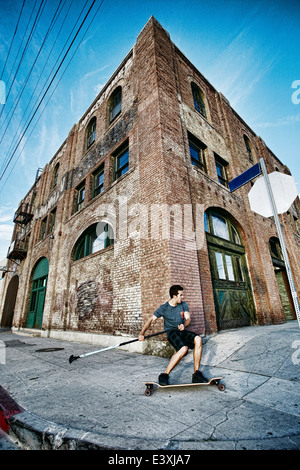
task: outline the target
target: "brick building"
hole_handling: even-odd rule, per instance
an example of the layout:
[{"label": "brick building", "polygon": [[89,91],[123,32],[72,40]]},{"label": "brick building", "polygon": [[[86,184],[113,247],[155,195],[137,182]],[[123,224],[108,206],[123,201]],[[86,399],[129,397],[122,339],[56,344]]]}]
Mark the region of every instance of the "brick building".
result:
[{"label": "brick building", "polygon": [[[21,202],[14,219],[15,227],[9,252],[0,306],[1,325],[25,329],[39,329],[46,335],[80,333],[136,336],[145,320],[167,299],[170,285],[176,283],[183,285],[192,316],[191,329],[203,334],[210,334],[222,329],[257,324],[280,323],[295,317],[274,221],[251,212],[247,195],[251,187],[251,182],[231,194],[227,186],[229,181],[263,158],[269,172],[279,171],[290,175],[289,171],[231,107],[227,99],[213,87],[172,42],[168,34],[152,16],[140,33],[134,46],[77,124],[73,127],[64,143],[36,179],[35,183]],[[300,288],[300,207],[298,199],[286,214],[280,216],[298,293]]]}]

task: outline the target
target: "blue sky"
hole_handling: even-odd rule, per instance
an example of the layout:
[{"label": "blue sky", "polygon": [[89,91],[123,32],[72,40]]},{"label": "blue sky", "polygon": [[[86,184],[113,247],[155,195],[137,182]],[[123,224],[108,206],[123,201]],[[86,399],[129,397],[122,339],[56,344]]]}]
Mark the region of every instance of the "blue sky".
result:
[{"label": "blue sky", "polygon": [[[19,137],[31,118],[34,102],[38,103],[49,83],[48,79],[59,56],[58,66],[70,43],[63,48],[81,11],[85,6],[75,31],[94,0],[25,0],[17,32],[9,56],[8,52],[24,0],[0,1],[0,75],[5,65],[2,81],[6,86],[6,105],[1,104],[1,87],[0,96],[0,260],[5,258],[10,241],[13,226],[12,219],[19,202],[34,183],[36,171],[48,162],[66,138],[73,125],[77,122],[134,44],[139,33],[152,14],[170,34],[172,40],[219,92],[223,92],[232,106],[281,161],[289,167],[300,190],[299,154],[300,150],[300,93],[299,41],[300,37],[300,3],[296,0],[251,1],[219,0],[155,0],[149,1],[123,0],[97,0],[53,82],[4,173],[4,168],[19,141]],[[40,7],[40,15],[16,75],[17,65]],[[45,36],[57,9],[57,20],[45,40]],[[97,11],[94,21],[88,25]]]}]

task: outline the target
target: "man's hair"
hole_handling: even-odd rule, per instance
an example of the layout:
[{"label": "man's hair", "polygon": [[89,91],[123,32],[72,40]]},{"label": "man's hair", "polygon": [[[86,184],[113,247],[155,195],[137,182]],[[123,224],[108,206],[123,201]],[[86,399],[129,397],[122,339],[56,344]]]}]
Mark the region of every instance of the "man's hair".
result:
[{"label": "man's hair", "polygon": [[172,296],[176,296],[178,295],[178,291],[182,291],[185,289],[182,286],[178,285],[175,285],[171,286],[169,291],[171,300],[174,297]]}]

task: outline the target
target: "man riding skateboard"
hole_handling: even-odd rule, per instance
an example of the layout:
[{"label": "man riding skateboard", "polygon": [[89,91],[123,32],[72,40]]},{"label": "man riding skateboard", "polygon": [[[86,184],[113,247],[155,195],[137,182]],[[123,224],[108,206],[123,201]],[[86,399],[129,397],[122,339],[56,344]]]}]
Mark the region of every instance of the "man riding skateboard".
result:
[{"label": "man riding skateboard", "polygon": [[188,352],[189,348],[194,350],[194,373],[192,376],[192,383],[204,383],[208,381],[199,370],[200,363],[202,352],[202,340],[200,336],[193,332],[186,330],[191,321],[190,317],[189,308],[186,302],[183,302],[183,288],[179,285],[173,285],[170,289],[170,300],[160,306],[146,322],[141,330],[139,337],[139,341],[144,341],[144,335],[147,329],[160,317],[164,317],[164,328],[168,330],[167,339],[176,351],[172,357],[164,373],[159,375],[159,385],[168,385],[169,374],[180,361]]}]

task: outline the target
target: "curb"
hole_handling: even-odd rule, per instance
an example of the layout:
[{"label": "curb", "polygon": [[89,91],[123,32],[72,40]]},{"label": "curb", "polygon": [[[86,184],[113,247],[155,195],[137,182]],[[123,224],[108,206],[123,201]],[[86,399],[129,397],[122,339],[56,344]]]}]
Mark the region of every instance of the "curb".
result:
[{"label": "curb", "polygon": [[12,398],[4,388],[0,384],[0,427],[5,433],[9,433],[10,423],[10,418],[15,415],[23,412],[24,411]]},{"label": "curb", "polygon": [[[42,418],[21,408],[0,384],[0,429],[7,435],[17,439],[21,446],[31,450],[128,450],[128,439],[124,437],[118,436],[118,445],[112,445],[113,438],[110,436],[96,434],[89,432],[63,426],[52,422]],[[130,448],[133,450],[143,450],[149,447],[142,444],[140,439],[131,439]]]},{"label": "curb", "polygon": [[178,439],[163,442],[151,441],[141,438],[128,438],[121,436],[117,436],[101,435],[62,426],[39,417],[24,410],[22,413],[14,415],[9,419],[10,425],[10,430],[9,434],[12,438],[16,439],[23,448],[30,450],[90,450],[113,451],[143,451],[163,453],[168,451],[177,452],[183,451],[218,450],[240,451],[243,450],[299,450],[300,446],[300,435],[270,438],[266,439],[245,439],[240,441],[228,440],[211,440],[187,441]]},{"label": "curb", "polygon": [[[32,450],[81,450],[124,451],[154,451],[159,452],[188,450],[192,451],[207,450],[275,450],[279,448],[283,450],[300,450],[300,434],[292,436],[277,437],[265,439],[223,440],[209,440],[189,441],[177,439],[161,442],[140,438],[130,438],[123,436],[117,436],[98,434],[60,425],[42,418],[21,408],[0,385],[0,407],[5,417],[5,422],[8,438],[14,439],[23,449]],[[5,396],[5,407],[2,400]]]},{"label": "curb", "polygon": [[12,416],[10,420],[10,434],[17,438],[22,445],[31,450],[94,450],[113,449],[105,446],[100,442],[100,436],[90,433],[62,426],[39,417],[31,413],[24,411],[18,415]]}]

